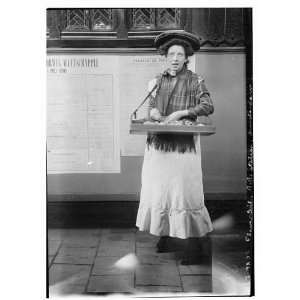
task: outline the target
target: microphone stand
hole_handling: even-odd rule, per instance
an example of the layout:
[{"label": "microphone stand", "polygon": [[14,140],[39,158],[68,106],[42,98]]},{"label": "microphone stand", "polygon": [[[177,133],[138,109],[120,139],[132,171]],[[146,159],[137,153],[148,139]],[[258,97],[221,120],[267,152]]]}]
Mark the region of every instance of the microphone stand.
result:
[{"label": "microphone stand", "polygon": [[136,116],[138,115],[136,115],[139,108],[143,105],[153,92],[153,91],[157,89],[158,85],[156,83],[155,85],[152,89],[143,100],[141,103],[134,111],[131,115],[131,122],[138,117]]}]

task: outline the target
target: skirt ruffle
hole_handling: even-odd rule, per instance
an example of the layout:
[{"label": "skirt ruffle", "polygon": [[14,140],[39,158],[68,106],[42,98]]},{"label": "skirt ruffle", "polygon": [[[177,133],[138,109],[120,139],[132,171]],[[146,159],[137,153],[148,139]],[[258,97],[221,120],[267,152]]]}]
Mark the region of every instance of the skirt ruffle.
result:
[{"label": "skirt ruffle", "polygon": [[202,209],[186,210],[182,210],[160,211],[155,209],[143,208],[141,206],[138,216],[136,224],[140,231],[147,231],[154,235],[159,236],[166,236],[175,237],[179,238],[184,239],[191,237],[201,237],[212,231],[213,229],[209,214],[205,205]]},{"label": "skirt ruffle", "polygon": [[139,206],[136,225],[141,231],[147,231],[154,235],[161,236],[165,235],[184,239],[191,237],[201,237],[213,230],[212,222],[204,203],[200,143],[200,137],[195,138],[196,152],[187,152],[183,153],[175,152],[166,152],[155,149],[153,146],[146,147],[142,172],[142,183]]}]

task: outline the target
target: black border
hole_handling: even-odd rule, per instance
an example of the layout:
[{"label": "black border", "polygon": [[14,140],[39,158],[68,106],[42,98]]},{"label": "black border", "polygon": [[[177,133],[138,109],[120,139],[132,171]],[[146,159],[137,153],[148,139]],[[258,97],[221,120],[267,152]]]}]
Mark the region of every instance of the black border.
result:
[{"label": "black border", "polygon": [[250,253],[251,258],[249,262],[250,263],[249,270],[251,282],[250,296],[255,296],[255,286],[254,263],[254,172],[253,149],[253,38],[252,15],[252,8],[246,8],[246,13],[244,17],[246,46],[246,95],[247,103],[246,101],[247,119],[247,186],[247,204],[248,208],[247,212],[249,216],[249,228],[248,237],[251,244]]}]

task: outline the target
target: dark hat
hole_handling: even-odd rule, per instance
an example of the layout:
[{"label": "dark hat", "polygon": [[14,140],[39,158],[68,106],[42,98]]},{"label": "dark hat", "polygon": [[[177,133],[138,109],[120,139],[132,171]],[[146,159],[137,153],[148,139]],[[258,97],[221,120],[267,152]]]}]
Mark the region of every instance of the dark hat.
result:
[{"label": "dark hat", "polygon": [[158,48],[167,42],[172,39],[180,39],[186,41],[190,43],[194,51],[198,50],[200,47],[200,42],[199,38],[195,35],[191,33],[187,32],[183,30],[169,30],[162,33],[155,38],[154,43],[155,47]]}]

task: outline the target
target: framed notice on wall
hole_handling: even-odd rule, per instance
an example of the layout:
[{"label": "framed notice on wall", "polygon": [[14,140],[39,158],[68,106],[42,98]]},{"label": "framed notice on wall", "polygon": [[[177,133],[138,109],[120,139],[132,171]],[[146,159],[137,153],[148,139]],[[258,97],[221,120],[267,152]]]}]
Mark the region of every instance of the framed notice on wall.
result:
[{"label": "framed notice on wall", "polygon": [[118,85],[118,77],[116,76],[117,58],[109,56],[79,55],[47,55],[47,167],[48,173],[111,173],[120,172],[119,118],[118,94],[115,92]]}]

